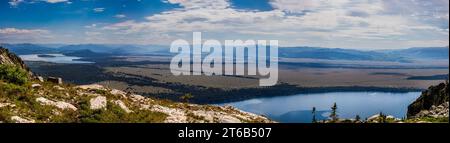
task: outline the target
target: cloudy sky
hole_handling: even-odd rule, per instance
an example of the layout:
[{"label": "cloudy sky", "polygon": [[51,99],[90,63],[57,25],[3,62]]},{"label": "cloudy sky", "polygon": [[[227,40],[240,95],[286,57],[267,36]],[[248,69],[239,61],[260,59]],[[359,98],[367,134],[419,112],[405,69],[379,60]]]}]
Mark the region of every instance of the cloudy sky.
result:
[{"label": "cloudy sky", "polygon": [[449,46],[449,0],[443,0],[8,0],[1,0],[0,5],[0,43],[56,43],[67,44],[90,43],[127,44],[146,44],[169,45],[175,39],[190,39],[193,32],[203,32],[203,38],[208,39],[226,40],[243,39],[279,40],[280,46],[308,46],[331,47],[362,49],[386,49],[431,46]]}]

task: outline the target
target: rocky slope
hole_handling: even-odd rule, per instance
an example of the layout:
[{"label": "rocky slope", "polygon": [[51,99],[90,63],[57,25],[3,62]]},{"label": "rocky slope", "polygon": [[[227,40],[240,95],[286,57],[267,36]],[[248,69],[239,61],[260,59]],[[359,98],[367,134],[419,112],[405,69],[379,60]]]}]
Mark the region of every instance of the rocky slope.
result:
[{"label": "rocky slope", "polygon": [[448,118],[449,112],[449,102],[448,81],[444,82],[446,83],[442,83],[436,86],[431,86],[428,90],[424,91],[420,97],[408,107],[408,118],[421,118],[425,117],[442,118]]},{"label": "rocky slope", "polygon": [[[273,122],[265,117],[241,111],[229,106],[224,107],[183,103],[178,103],[165,100],[158,100],[104,87],[100,85],[84,85],[78,86],[53,82],[40,77],[33,76],[20,58],[11,53],[7,50],[0,47],[0,75],[0,88],[0,123],[99,123],[201,123],[237,123],[250,122],[269,123]],[[4,73],[8,71],[15,71],[31,74],[14,74]],[[25,78],[27,80],[17,80]]]},{"label": "rocky slope", "polygon": [[14,54],[9,52],[9,50],[2,47],[0,47],[0,64],[5,65],[10,65],[18,67],[27,71],[30,71],[22,60],[18,56]]}]

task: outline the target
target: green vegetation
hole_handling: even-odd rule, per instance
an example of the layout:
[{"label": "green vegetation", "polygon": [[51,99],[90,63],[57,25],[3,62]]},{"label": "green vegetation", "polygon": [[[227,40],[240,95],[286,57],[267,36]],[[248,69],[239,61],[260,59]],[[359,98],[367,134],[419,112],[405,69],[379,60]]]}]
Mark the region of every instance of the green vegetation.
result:
[{"label": "green vegetation", "polygon": [[180,99],[186,103],[189,103],[190,99],[194,98],[195,97],[191,94],[190,93],[186,94],[180,97]]},{"label": "green vegetation", "polygon": [[[42,105],[35,100],[40,96],[32,94],[36,92],[26,87],[18,85],[6,83],[0,81],[0,103],[6,102],[7,103],[12,103],[16,106],[14,108],[4,107],[0,108],[0,122],[11,122],[10,120],[11,116],[17,115],[23,117],[31,118],[38,122],[67,123],[157,123],[162,122],[166,119],[167,115],[162,113],[144,110],[132,109],[137,112],[127,113],[118,106],[112,103],[107,104],[107,108],[99,110],[91,110],[89,107],[89,97],[79,97],[78,100],[82,100],[78,104],[74,104],[79,109],[76,111],[59,109],[53,106]],[[63,99],[63,95],[48,89],[52,89],[48,82],[43,85],[45,92],[52,93],[52,99]],[[102,93],[103,96],[112,97],[112,95],[106,93],[106,91],[101,92],[97,89],[94,93]]]},{"label": "green vegetation", "polygon": [[2,121],[7,123],[10,122],[10,118],[9,117],[11,116],[11,112],[10,114],[9,109],[4,108],[0,108],[0,122]]},{"label": "green vegetation", "polygon": [[28,73],[24,70],[20,68],[14,66],[4,65],[0,65],[0,80],[3,80],[7,82],[19,85],[23,85],[27,83],[29,79],[28,78]]},{"label": "green vegetation", "polygon": [[408,119],[404,121],[407,123],[413,123],[421,121],[422,122],[438,123],[449,123],[449,118],[447,117],[436,118],[428,117],[420,117],[422,118]]},{"label": "green vegetation", "polygon": [[[36,122],[69,123],[153,123],[162,122],[166,119],[167,115],[162,113],[144,110],[140,110],[136,108],[131,109],[137,112],[127,113],[118,106],[112,103],[109,103],[106,109],[98,110],[91,110],[89,107],[89,101],[90,97],[84,96],[69,96],[72,95],[77,95],[77,91],[72,85],[57,85],[49,82],[41,83],[42,87],[38,89],[34,89],[30,88],[30,84],[33,82],[28,79],[27,73],[23,70],[10,66],[0,65],[0,103],[9,103],[15,106],[14,108],[6,106],[0,108],[0,122],[12,122],[10,117],[15,116],[25,117],[32,119]],[[59,109],[53,106],[43,105],[35,100],[37,98],[42,96],[49,99],[61,101],[68,101],[77,107],[77,111]],[[108,97],[108,99],[117,100],[121,97],[113,95],[105,90],[93,90],[92,93]],[[54,86],[59,86],[65,90],[59,90]],[[129,102],[124,99],[125,104]]]}]

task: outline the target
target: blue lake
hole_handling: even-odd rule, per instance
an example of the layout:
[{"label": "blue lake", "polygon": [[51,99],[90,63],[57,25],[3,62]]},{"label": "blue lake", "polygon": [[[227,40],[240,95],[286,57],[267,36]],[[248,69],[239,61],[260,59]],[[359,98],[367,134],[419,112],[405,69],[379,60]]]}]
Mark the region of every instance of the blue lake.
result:
[{"label": "blue lake", "polygon": [[312,108],[316,106],[316,119],[326,119],[329,115],[331,106],[336,102],[338,107],[338,114],[340,118],[353,118],[357,115],[364,119],[380,112],[400,118],[405,117],[406,115],[408,105],[415,101],[420,96],[420,92],[397,93],[375,92],[330,92],[332,93],[309,94],[302,94],[290,96],[284,96],[268,98],[260,98],[237,102],[222,104],[220,105],[231,105],[242,110],[258,114],[264,115],[278,122],[291,123],[310,123],[312,120]]},{"label": "blue lake", "polygon": [[38,61],[55,63],[68,64],[81,64],[94,63],[92,62],[84,61],[80,61],[81,57],[65,56],[67,55],[59,54],[44,54],[48,56],[46,57],[38,56],[38,54],[33,54],[29,55],[20,55],[21,58],[25,61]]}]

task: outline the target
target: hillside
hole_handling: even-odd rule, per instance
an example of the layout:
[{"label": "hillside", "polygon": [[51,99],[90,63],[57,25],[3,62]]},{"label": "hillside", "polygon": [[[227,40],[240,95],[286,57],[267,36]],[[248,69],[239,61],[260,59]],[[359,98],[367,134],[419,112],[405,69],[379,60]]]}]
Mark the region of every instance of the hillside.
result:
[{"label": "hillside", "polygon": [[32,75],[22,60],[7,50],[0,47],[0,123],[184,123],[188,122],[201,123],[213,123],[217,122],[224,123],[259,122],[270,123],[272,121],[264,117],[250,113],[244,112],[231,107],[224,107],[171,102],[172,101],[152,99],[142,96],[124,92],[119,90],[111,89],[98,85],[82,85],[78,86],[62,83],[61,79],[52,77],[45,78]]},{"label": "hillside", "polygon": [[0,47],[0,64],[3,65],[8,65],[18,67],[27,71],[29,71],[29,70],[23,61],[16,55],[9,52],[9,50],[4,48]]},{"label": "hillside", "polygon": [[428,117],[441,118],[445,117],[448,118],[449,110],[449,95],[448,88],[449,90],[448,82],[447,80],[447,82],[439,84],[439,85],[429,87],[429,89],[423,92],[422,93],[420,97],[408,107],[408,117],[411,118],[419,118]]}]

